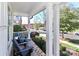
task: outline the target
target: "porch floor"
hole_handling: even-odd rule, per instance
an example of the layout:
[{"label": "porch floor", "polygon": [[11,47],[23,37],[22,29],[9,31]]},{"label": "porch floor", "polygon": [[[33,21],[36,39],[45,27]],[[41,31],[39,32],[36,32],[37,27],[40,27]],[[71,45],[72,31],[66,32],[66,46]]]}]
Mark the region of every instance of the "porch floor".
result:
[{"label": "porch floor", "polygon": [[32,51],[31,56],[45,56],[45,54],[35,43],[31,40],[30,39],[29,44],[31,44],[34,48],[33,53]]}]

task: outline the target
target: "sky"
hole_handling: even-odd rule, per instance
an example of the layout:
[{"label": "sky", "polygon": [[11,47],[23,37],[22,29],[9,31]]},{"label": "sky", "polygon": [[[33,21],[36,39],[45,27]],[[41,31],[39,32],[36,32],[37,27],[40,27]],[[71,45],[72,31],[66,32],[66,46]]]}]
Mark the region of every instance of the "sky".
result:
[{"label": "sky", "polygon": [[79,2],[72,2],[67,4],[69,4],[69,7],[74,8],[79,8]]},{"label": "sky", "polygon": [[44,12],[42,11],[34,16],[33,17],[30,22],[33,23],[35,22],[40,23],[38,22],[43,23],[44,23],[44,19],[45,21],[44,16]]},{"label": "sky", "polygon": [[[43,23],[44,23],[45,19],[44,20],[45,15],[44,17],[44,12],[43,11],[39,13],[34,16],[33,17],[30,21],[31,25],[32,24],[35,22],[40,23],[38,22]],[[79,8],[79,3],[77,2],[71,2],[67,4],[69,5],[68,6],[71,8]],[[24,24],[28,24],[28,18],[26,17],[22,17],[22,23]]]}]

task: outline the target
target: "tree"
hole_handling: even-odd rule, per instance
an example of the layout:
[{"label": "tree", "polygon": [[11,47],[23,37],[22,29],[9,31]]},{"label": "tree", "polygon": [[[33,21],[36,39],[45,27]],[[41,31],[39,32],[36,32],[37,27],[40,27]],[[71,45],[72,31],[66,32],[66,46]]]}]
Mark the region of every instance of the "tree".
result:
[{"label": "tree", "polygon": [[13,30],[14,32],[18,32],[23,30],[22,29],[20,25],[14,25]]},{"label": "tree", "polygon": [[64,32],[70,32],[75,30],[79,28],[79,21],[78,23],[79,19],[79,15],[77,11],[75,10],[77,9],[71,9],[68,7],[63,7],[65,8],[61,9],[60,14],[60,31],[62,31],[62,38],[64,38]]},{"label": "tree", "polygon": [[39,23],[36,23],[35,21],[35,29],[38,30],[39,30]]}]

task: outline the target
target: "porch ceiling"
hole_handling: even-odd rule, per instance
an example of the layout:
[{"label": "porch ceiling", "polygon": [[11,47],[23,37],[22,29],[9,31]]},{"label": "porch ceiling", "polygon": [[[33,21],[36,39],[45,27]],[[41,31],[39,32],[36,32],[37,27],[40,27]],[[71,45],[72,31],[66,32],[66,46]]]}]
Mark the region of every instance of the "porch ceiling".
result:
[{"label": "porch ceiling", "polygon": [[25,16],[23,15],[27,16],[31,16],[35,14],[41,10],[45,8],[46,3],[40,2],[10,2],[10,4],[12,8],[13,13],[18,15]]}]

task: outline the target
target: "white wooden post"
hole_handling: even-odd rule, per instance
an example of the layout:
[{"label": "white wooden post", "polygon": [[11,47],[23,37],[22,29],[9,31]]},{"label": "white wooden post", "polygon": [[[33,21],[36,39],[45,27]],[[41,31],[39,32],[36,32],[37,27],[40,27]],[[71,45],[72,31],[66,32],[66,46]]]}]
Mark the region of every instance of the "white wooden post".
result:
[{"label": "white wooden post", "polygon": [[53,4],[52,3],[48,3],[46,7],[46,33],[47,37],[46,42],[46,55],[48,56],[52,56],[53,54],[53,48],[52,50],[53,44],[53,35],[52,31],[53,27],[52,25],[53,21],[52,22],[53,18]]},{"label": "white wooden post", "polygon": [[59,56],[59,25],[60,27],[59,22],[60,17],[59,14],[60,14],[59,7],[59,3],[57,3],[53,5],[53,16],[52,14],[53,18],[53,48],[54,48],[53,52],[54,56]]},{"label": "white wooden post", "polygon": [[28,26],[29,24],[28,29],[28,39],[31,39],[30,34],[30,18],[28,16]]},{"label": "white wooden post", "polygon": [[8,7],[7,2],[0,2],[0,56],[4,56],[8,55]]},{"label": "white wooden post", "polygon": [[8,2],[8,15],[9,13],[8,18],[9,16],[8,20],[9,24],[8,22],[9,29],[8,27],[8,34],[9,32],[8,39],[9,39],[8,42],[8,55],[12,55],[13,53],[13,45],[12,47],[13,43],[12,41],[13,39],[13,17],[12,8],[10,4]]}]

